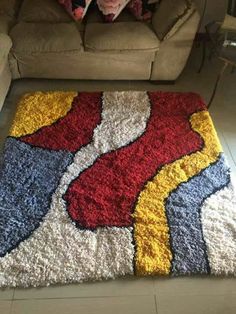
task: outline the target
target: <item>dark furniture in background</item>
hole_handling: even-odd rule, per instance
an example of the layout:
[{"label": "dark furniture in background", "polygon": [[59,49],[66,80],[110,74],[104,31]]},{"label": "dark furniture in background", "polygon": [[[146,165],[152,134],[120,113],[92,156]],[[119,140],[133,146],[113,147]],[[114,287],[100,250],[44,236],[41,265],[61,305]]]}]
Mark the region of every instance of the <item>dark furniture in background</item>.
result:
[{"label": "dark furniture in background", "polygon": [[232,18],[231,16],[227,16],[223,24],[217,22],[213,22],[209,23],[206,27],[206,32],[209,42],[210,53],[209,57],[216,56],[219,60],[223,62],[221,69],[217,77],[213,91],[210,100],[208,104],[208,108],[209,108],[215,96],[219,82],[223,74],[228,66],[232,66],[232,73],[236,66],[236,17]]},{"label": "dark furniture in background", "polygon": [[228,12],[227,10],[228,14],[229,14],[233,16],[236,16],[236,0],[228,0]]}]

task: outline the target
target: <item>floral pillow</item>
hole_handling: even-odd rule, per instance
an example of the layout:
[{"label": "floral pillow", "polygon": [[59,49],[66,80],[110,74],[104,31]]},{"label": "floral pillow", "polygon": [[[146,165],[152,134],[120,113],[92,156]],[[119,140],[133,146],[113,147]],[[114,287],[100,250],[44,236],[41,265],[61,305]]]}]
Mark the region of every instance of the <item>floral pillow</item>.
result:
[{"label": "floral pillow", "polygon": [[82,20],[85,15],[87,11],[89,6],[93,0],[58,0],[60,4],[62,4],[65,8],[68,13],[76,20]]},{"label": "floral pillow", "polygon": [[99,9],[102,13],[106,22],[110,22],[114,21],[125,7],[130,0],[97,0],[97,5]]},{"label": "floral pillow", "polygon": [[[103,15],[106,22],[111,22],[115,20],[121,12],[126,6],[135,17],[139,20],[150,20],[153,12],[155,8],[155,5],[161,0],[95,0],[98,8]],[[60,4],[62,4],[72,17],[76,20],[82,20],[86,13],[90,5],[93,0],[58,0]]]},{"label": "floral pillow", "polygon": [[152,14],[154,12],[156,4],[160,2],[160,0],[131,0],[128,4],[127,6],[130,12],[135,16],[137,20],[146,21],[151,20]]}]

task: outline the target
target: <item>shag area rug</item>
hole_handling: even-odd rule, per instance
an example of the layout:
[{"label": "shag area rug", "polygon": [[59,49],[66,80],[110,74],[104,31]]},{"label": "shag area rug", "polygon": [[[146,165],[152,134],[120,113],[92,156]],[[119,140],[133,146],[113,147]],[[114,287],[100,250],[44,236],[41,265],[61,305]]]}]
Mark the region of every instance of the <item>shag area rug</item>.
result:
[{"label": "shag area rug", "polygon": [[2,155],[0,173],[0,286],[34,286],[105,279],[128,275],[180,275],[199,274],[236,275],[236,198],[229,170],[211,119],[205,105],[198,95],[191,93],[143,92],[123,92],[94,92],[90,93],[62,92],[38,92],[27,94],[20,100],[13,124]]}]

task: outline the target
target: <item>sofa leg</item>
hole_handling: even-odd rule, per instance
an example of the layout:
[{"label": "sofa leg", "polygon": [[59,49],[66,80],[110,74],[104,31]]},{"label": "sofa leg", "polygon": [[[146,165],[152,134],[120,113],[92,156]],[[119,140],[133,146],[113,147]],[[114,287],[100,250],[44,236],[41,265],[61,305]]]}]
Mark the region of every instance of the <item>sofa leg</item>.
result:
[{"label": "sofa leg", "polygon": [[150,80],[150,84],[151,83],[155,85],[173,85],[175,84],[175,80]]}]

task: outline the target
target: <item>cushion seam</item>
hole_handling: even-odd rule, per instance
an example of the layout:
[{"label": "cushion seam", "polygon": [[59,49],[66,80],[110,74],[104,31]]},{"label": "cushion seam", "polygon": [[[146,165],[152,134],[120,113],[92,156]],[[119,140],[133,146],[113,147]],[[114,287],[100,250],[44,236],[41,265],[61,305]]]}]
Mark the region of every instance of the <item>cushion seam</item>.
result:
[{"label": "cushion seam", "polygon": [[[75,53],[83,51],[83,49],[78,50],[80,49],[67,50],[53,51],[30,51],[32,52],[26,51],[16,50],[12,49],[12,52],[25,53],[27,55],[38,53],[47,53],[45,54],[49,53],[47,54],[56,53]],[[81,47],[83,48],[82,45]]]}]

